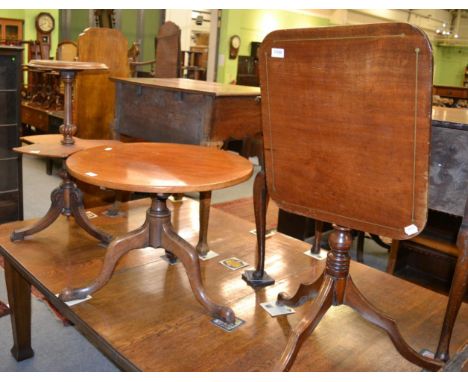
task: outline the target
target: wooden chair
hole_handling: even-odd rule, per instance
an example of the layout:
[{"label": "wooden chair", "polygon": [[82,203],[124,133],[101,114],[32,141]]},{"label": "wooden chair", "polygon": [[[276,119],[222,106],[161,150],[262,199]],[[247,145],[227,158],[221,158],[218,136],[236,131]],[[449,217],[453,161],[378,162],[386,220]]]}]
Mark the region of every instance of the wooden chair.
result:
[{"label": "wooden chair", "polygon": [[69,61],[75,61],[77,57],[78,50],[77,49],[77,45],[75,42],[71,41],[63,41],[58,44],[56,52],[56,60]]},{"label": "wooden chair", "polygon": [[155,65],[153,76],[157,78],[176,78],[180,77],[181,66],[180,61],[180,46],[181,30],[176,24],[170,21],[168,21],[161,25],[157,36],[155,40],[155,60],[138,62],[131,60],[130,65],[133,77],[136,76],[137,67],[145,65]]},{"label": "wooden chair", "polygon": [[429,370],[438,370],[444,363],[420,355],[404,341],[394,321],[371,304],[360,292],[349,274],[350,261],[349,252],[352,242],[351,229],[403,240],[419,234],[427,219],[428,165],[431,115],[432,51],[427,37],[418,29],[408,24],[381,24],[311,29],[284,30],[273,32],[266,37],[260,47],[260,71],[265,162],[265,172],[256,179],[256,212],[259,247],[264,246],[264,208],[267,194],[284,210],[335,224],[329,239],[330,248],[324,273],[316,280],[301,285],[294,296],[278,295],[278,303],[295,306],[314,298],[305,308],[305,315],[293,331],[281,358],[274,370],[289,370],[302,344],[331,306],[344,304],[353,308],[366,319],[386,331],[399,353],[409,361]]}]

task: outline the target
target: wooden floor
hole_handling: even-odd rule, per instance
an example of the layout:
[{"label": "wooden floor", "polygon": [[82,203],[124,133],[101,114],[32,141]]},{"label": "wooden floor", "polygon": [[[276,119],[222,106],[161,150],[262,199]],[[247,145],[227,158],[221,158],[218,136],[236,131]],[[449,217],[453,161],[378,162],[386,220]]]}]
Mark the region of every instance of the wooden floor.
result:
[{"label": "wooden floor", "polygon": [[[254,228],[254,224],[212,208],[210,219],[209,244],[220,256],[202,263],[203,278],[208,294],[217,302],[230,306],[246,323],[233,332],[228,333],[213,325],[208,316],[193,296],[182,264],[168,265],[154,249],[132,251],[122,258],[111,281],[87,301],[70,308],[77,328],[83,331],[105,354],[114,359],[122,358],[128,361],[125,368],[149,371],[268,371],[280,356],[290,332],[302,317],[305,308],[298,308],[294,315],[271,318],[259,305],[262,301],[274,301],[279,291],[293,292],[300,282],[309,280],[320,273],[325,264],[302,254],[311,245],[277,233],[267,240],[267,272],[277,280],[275,285],[256,291],[247,286],[241,278],[243,270],[231,271],[221,266],[219,260],[233,256],[239,257],[253,265],[256,237],[248,232]],[[73,221],[62,217],[49,228],[23,242],[11,243],[8,237],[13,228],[28,223],[12,223],[0,227],[0,244],[13,255],[18,266],[34,277],[42,292],[59,307],[65,306],[54,295],[67,286],[78,287],[91,281],[98,273],[105,249],[97,244],[96,240],[77,228]],[[335,307],[330,310],[301,350],[292,371],[417,371],[421,369],[401,358],[384,332],[363,320],[356,312],[346,307]],[[353,261],[350,272],[357,285],[369,300],[396,320],[404,337],[417,351],[424,349],[435,350],[446,304],[446,297]],[[95,209],[98,216],[93,223],[113,234],[120,235],[142,224],[149,201],[145,199],[123,206],[129,216],[112,218],[102,215],[102,209]],[[172,205],[174,225],[185,239],[195,245],[198,238],[198,204],[186,198],[183,203]],[[455,327],[451,350],[457,350],[468,339],[468,306],[464,303]]]}]

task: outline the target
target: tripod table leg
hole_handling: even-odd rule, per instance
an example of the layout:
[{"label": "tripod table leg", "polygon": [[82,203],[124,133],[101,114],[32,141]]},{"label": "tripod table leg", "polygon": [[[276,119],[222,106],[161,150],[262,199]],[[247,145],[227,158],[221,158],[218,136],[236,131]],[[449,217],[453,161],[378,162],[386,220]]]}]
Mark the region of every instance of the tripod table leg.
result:
[{"label": "tripod table leg", "polygon": [[120,258],[131,250],[148,247],[149,237],[149,223],[146,221],[143,226],[111,242],[106,252],[100,274],[90,285],[84,287],[71,289],[72,288],[65,288],[58,297],[64,301],[68,301],[86,298],[86,296],[100,289],[108,282],[111,277],[116,264]]},{"label": "tripod table leg", "polygon": [[235,323],[235,314],[230,308],[219,305],[215,303],[207,296],[202,283],[198,254],[195,248],[178,235],[174,230],[169,220],[168,220],[162,224],[162,247],[170,252],[180,259],[187,273],[192,290],[197,299],[208,311],[212,316],[221,318],[228,323]]},{"label": "tripod table leg", "polygon": [[383,313],[371,304],[359,291],[350,277],[348,277],[345,290],[344,303],[358,312],[365,319],[386,331],[397,350],[404,358],[411,362],[428,370],[435,371],[439,369],[443,366],[443,362],[422,356],[409,346],[403,338],[394,320]]}]

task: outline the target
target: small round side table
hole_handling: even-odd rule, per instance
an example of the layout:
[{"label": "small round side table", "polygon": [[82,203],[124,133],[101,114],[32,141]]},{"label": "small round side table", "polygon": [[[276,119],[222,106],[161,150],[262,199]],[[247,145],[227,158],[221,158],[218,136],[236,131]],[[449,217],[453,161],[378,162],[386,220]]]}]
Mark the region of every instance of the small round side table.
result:
[{"label": "small round side table", "polygon": [[64,301],[84,298],[103,287],[110,279],[117,261],[130,250],[148,247],[163,248],[183,263],[194,295],[210,314],[230,323],[235,321],[234,312],[229,308],[215,304],[205,293],[201,278],[198,253],[195,248],[177,234],[171,223],[171,214],[165,203],[170,193],[202,192],[225,188],[246,181],[253,172],[252,164],[246,159],[231,153],[212,148],[190,145],[163,143],[126,143],[114,147],[109,150],[102,147],[92,148],[78,152],[68,158],[66,164],[68,170],[73,177],[90,184],[118,190],[150,193],[152,201],[143,226],[111,242],[106,252],[100,274],[90,285],[79,288],[62,290],[60,297]]},{"label": "small round side table", "polygon": [[[53,134],[38,136],[34,139],[34,144],[12,149],[19,153],[49,158],[60,158],[64,160],[74,153],[87,148],[105,145],[112,146],[120,143],[116,141],[94,140],[85,140],[73,137],[77,129],[72,120],[72,86],[76,73],[85,70],[104,70],[108,69],[106,65],[100,63],[69,61],[37,60],[31,60],[28,66],[38,70],[58,71],[64,83],[64,124],[60,126],[60,134]],[[73,216],[78,224],[87,232],[102,242],[107,244],[113,239],[110,235],[98,229],[91,224],[85,214],[81,192],[70,178],[66,170],[62,169],[60,173],[62,184],[51,193],[51,206],[46,214],[32,226],[16,230],[11,235],[11,241],[22,240],[26,237],[41,231],[46,228],[56,220],[61,213],[68,217]]]}]

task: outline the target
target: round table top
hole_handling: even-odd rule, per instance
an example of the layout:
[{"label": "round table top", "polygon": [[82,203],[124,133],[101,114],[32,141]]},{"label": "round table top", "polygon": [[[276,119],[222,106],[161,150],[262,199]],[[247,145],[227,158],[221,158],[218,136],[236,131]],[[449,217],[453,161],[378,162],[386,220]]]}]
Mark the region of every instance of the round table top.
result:
[{"label": "round table top", "polygon": [[66,162],[67,170],[73,177],[90,184],[119,190],[154,193],[175,193],[208,191],[223,188],[240,183],[248,179],[253,171],[253,166],[248,160],[233,153],[213,148],[191,145],[164,143],[124,143],[113,147],[105,148],[101,147],[83,150],[69,157]]},{"label": "round table top", "polygon": [[31,144],[24,146],[13,148],[14,152],[42,157],[53,158],[66,158],[76,152],[86,149],[98,146],[114,146],[121,143],[120,141],[112,140],[97,140],[81,139],[74,136],[75,143],[71,145],[65,145],[61,143],[63,136],[62,134],[44,134],[40,135],[26,136],[21,138],[22,141]]},{"label": "round table top", "polygon": [[108,66],[102,63],[90,62],[71,61],[51,60],[32,60],[28,63],[28,67],[36,69],[48,70],[67,71],[97,70],[107,70]]}]

